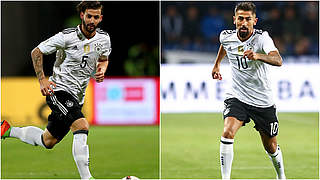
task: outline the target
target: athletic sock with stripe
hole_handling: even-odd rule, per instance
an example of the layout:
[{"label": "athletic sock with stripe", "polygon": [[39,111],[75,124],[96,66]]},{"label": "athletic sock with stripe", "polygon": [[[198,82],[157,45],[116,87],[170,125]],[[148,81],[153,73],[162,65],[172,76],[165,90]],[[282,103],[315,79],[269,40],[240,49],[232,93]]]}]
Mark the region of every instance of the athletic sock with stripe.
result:
[{"label": "athletic sock with stripe", "polygon": [[77,133],[77,130],[74,134],[72,151],[74,159],[76,163],[81,179],[89,179],[91,176],[92,178],[89,168],[89,151],[87,143],[87,134],[80,132],[82,133]]},{"label": "athletic sock with stripe", "polygon": [[233,151],[233,147],[234,139],[230,139],[222,137],[221,136],[220,145],[220,162],[222,179],[230,179],[231,174],[231,170],[233,158],[234,153]]},{"label": "athletic sock with stripe", "polygon": [[42,142],[42,141],[41,137],[44,131],[41,129],[37,127],[32,126],[28,126],[26,127],[12,127],[10,133],[10,137],[14,137],[17,138],[26,143],[37,146],[38,145],[45,147]]},{"label": "athletic sock with stripe", "polygon": [[277,175],[277,179],[286,179],[286,177],[284,171],[284,165],[282,155],[281,149],[280,148],[278,144],[275,154],[274,152],[273,154],[267,153],[269,156],[273,164],[273,165],[275,168]]}]

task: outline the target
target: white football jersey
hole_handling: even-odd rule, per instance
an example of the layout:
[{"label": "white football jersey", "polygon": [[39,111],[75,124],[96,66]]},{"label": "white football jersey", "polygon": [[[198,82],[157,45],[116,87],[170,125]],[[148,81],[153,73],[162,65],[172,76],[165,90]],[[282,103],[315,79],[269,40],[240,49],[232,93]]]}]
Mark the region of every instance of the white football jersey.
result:
[{"label": "white football jersey", "polygon": [[221,32],[220,37],[220,42],[227,53],[227,57],[231,66],[232,78],[232,82],[231,89],[226,93],[226,99],[234,97],[247,104],[258,107],[268,107],[274,105],[271,88],[268,77],[268,64],[258,60],[254,61],[242,56],[245,51],[250,49],[257,53],[267,54],[271,51],[278,51],[273,42],[273,41],[266,31],[262,32],[264,31],[254,29],[253,33],[249,39],[243,42],[240,41],[237,35],[237,30],[225,30]]},{"label": "white football jersey", "polygon": [[44,41],[39,44],[38,47],[43,54],[50,54],[57,51],[55,63],[53,69],[53,74],[48,80],[55,82],[57,87],[52,89],[55,91],[62,90],[68,92],[74,96],[78,100],[80,104],[83,104],[84,102],[85,91],[91,77],[95,74],[97,62],[102,55],[109,56],[111,49],[111,44],[109,35],[105,32],[97,28],[95,36],[89,39],[86,38],[81,31],[79,25],[74,28],[69,28],[64,30]]}]

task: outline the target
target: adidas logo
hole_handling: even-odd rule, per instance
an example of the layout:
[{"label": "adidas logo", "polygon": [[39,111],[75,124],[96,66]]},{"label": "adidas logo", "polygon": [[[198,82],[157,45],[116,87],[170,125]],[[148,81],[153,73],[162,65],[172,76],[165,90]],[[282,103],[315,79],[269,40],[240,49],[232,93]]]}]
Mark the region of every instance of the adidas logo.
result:
[{"label": "adidas logo", "polygon": [[77,46],[75,45],[76,46],[72,47],[72,50],[78,50]]},{"label": "adidas logo", "polygon": [[281,165],[279,161],[277,164],[279,169],[281,169]]},{"label": "adidas logo", "polygon": [[221,156],[221,165],[224,165],[224,158],[225,157]]}]

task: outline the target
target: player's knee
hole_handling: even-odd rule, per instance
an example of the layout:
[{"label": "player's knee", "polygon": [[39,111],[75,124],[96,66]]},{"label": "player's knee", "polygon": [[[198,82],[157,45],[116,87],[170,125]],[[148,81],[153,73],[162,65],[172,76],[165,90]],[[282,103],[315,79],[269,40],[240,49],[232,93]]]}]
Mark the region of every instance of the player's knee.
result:
[{"label": "player's knee", "polygon": [[84,123],[82,124],[76,128],[74,132],[76,131],[80,131],[78,130],[83,131],[89,131],[89,124],[88,123]]},{"label": "player's knee", "polygon": [[235,134],[236,133],[231,130],[233,129],[225,128],[222,136],[225,138],[232,139],[234,139]]},{"label": "player's knee", "polygon": [[82,126],[81,130],[85,130],[88,131],[89,129],[89,124],[87,122],[86,124]]},{"label": "player's knee", "polygon": [[45,145],[46,149],[53,149],[53,148],[55,144],[50,144],[48,145],[49,144]]},{"label": "player's knee", "polygon": [[43,133],[41,137],[42,143],[46,149],[52,149],[55,145],[56,144],[59,142],[57,139],[51,136],[47,136],[49,135],[47,133]]},{"label": "player's knee", "polygon": [[50,141],[44,141],[44,145],[46,149],[53,149],[53,148],[57,142],[52,141],[48,140]]},{"label": "player's knee", "polygon": [[89,129],[89,124],[85,118],[81,118],[73,122],[70,128],[71,128],[72,132],[75,132],[79,130],[84,130],[88,131]]}]

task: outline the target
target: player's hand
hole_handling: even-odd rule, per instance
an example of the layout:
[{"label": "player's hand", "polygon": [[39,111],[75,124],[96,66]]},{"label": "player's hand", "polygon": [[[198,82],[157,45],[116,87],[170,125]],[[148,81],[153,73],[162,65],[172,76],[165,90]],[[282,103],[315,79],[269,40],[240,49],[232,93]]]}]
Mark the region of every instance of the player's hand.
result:
[{"label": "player's hand", "polygon": [[40,85],[40,89],[43,96],[53,95],[54,91],[53,92],[52,86],[56,87],[56,84],[54,82],[50,81],[49,81],[45,78],[41,80],[39,80]]},{"label": "player's hand", "polygon": [[219,68],[215,67],[214,67],[212,71],[212,78],[215,79],[222,80],[222,76],[221,76]]},{"label": "player's hand", "polygon": [[104,73],[101,68],[98,68],[98,69],[94,76],[96,81],[97,82],[99,82],[97,83],[103,82],[104,78]]},{"label": "player's hand", "polygon": [[258,54],[254,52],[251,50],[246,50],[244,53],[244,58],[246,56],[248,59],[253,60],[258,60]]}]

